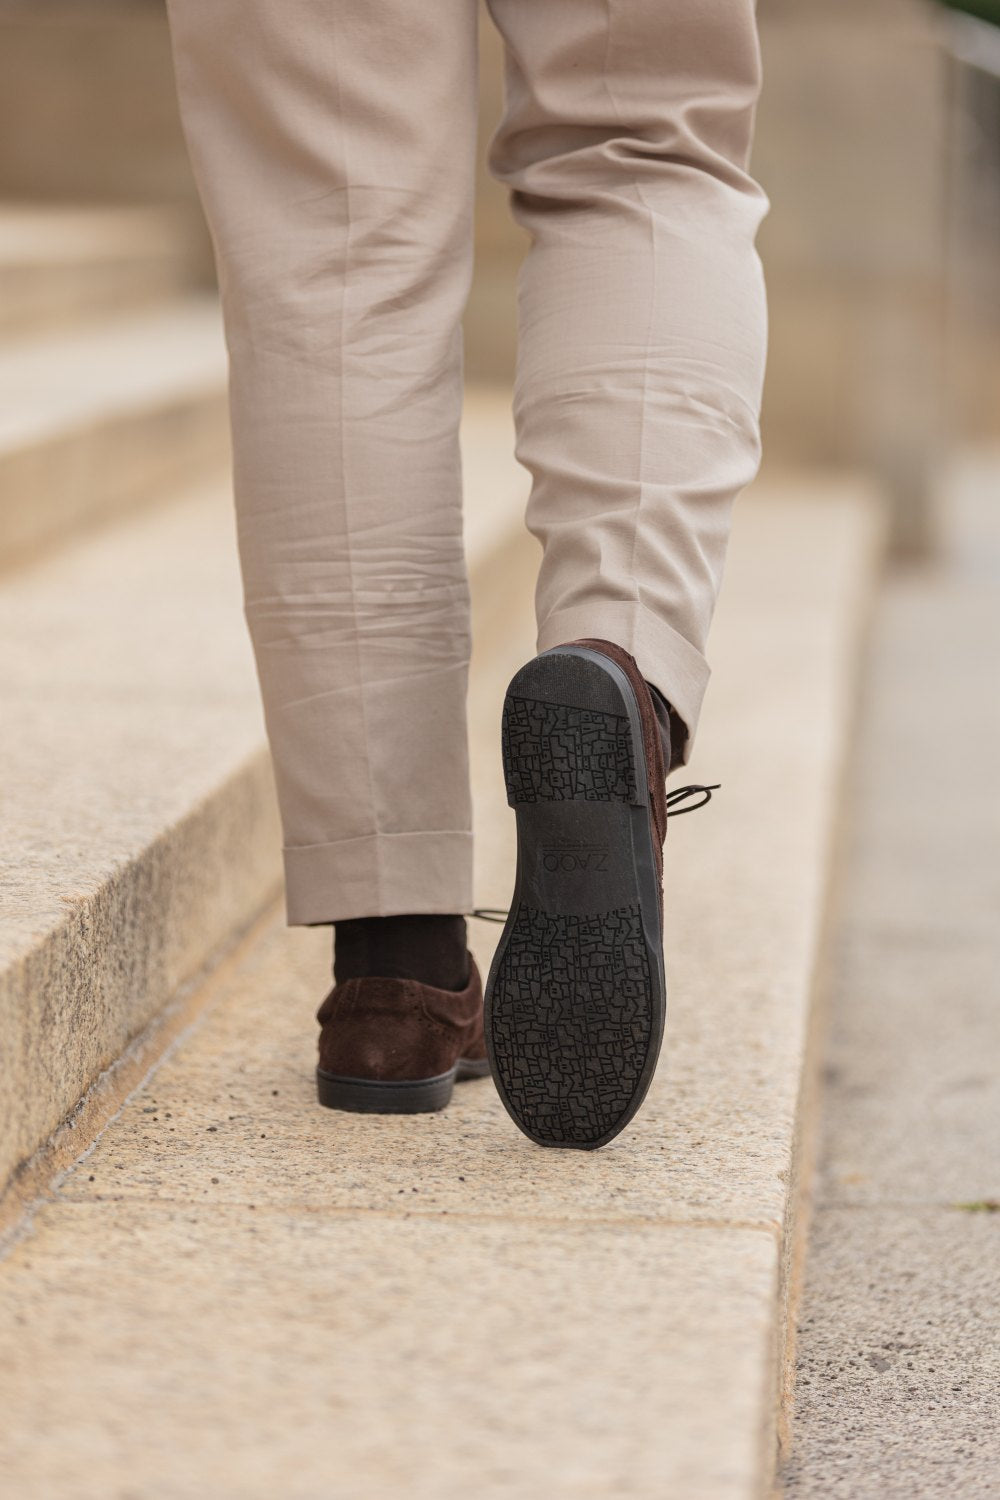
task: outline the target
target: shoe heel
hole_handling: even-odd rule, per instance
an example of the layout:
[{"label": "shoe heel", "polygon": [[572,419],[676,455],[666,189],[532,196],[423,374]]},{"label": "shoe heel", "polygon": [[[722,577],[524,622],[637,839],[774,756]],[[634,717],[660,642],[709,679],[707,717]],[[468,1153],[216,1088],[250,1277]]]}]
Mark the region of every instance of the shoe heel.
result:
[{"label": "shoe heel", "polygon": [[410,1081],[388,1082],[340,1077],[317,1069],[317,1089],[319,1103],[325,1107],[349,1112],[391,1114],[434,1112],[445,1108],[451,1099],[457,1070],[428,1079]]},{"label": "shoe heel", "polygon": [[631,690],[623,676],[624,690],[603,664],[571,651],[556,650],[529,661],[511,680],[505,696],[502,723],[502,752],[508,803],[513,806],[544,801],[585,801],[644,802],[644,778],[637,775],[629,705],[623,693]]}]

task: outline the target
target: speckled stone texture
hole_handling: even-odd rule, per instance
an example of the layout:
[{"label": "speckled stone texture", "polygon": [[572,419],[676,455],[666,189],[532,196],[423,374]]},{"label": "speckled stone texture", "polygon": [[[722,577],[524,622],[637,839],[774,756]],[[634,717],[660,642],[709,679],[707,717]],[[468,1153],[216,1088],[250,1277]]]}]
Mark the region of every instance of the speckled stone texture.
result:
[{"label": "speckled stone texture", "polygon": [[942,555],[935,562],[900,570],[887,581],[875,622],[872,663],[864,691],[841,926],[836,946],[825,1076],[823,1151],[801,1311],[791,1450],[785,1466],[788,1500],[987,1500],[1000,1486],[1000,1054],[998,886],[1000,718],[992,660],[1000,634],[1000,530],[996,508],[1000,453],[963,463],[948,483]]},{"label": "speckled stone texture", "polygon": [[[744,1478],[757,1464],[757,1420],[765,1391],[773,1249],[767,1237],[742,1229],[664,1230],[656,1226],[543,1224],[424,1215],[410,1191],[390,1222],[375,1214],[338,1214],[317,1198],[310,1207],[206,1209],[192,1204],[56,1209],[15,1253],[0,1287],[2,1442],[0,1484],[25,1500],[81,1500],[112,1494],[183,1500],[206,1494],[250,1500],[415,1496],[423,1500],[649,1495],[718,1500],[747,1493]],[[35,1310],[23,1325],[13,1321],[29,1302]]]},{"label": "speckled stone texture", "polygon": [[1000,1369],[1000,1214],[965,1212],[932,1204],[859,1210],[825,1203],[816,1217],[810,1243],[809,1279],[800,1333],[795,1425],[783,1492],[793,1500],[893,1500],[994,1500],[1000,1468],[1000,1437],[996,1421]]},{"label": "speckled stone texture", "polygon": [[7,579],[0,593],[0,689],[5,717],[0,763],[5,832],[0,857],[0,999],[4,1044],[0,1059],[0,1183],[24,1161],[73,1108],[84,1091],[214,952],[280,889],[279,836],[250,653],[241,614],[229,495],[224,480],[103,534],[33,569]]},{"label": "speckled stone texture", "polygon": [[[708,812],[676,821],[667,838],[668,1042],[649,1102],[624,1135],[596,1154],[549,1152],[529,1143],[506,1116],[489,1079],[462,1084],[445,1113],[401,1119],[320,1111],[314,1097],[315,1009],[330,980],[329,934],[272,927],[217,987],[214,1007],[40,1206],[0,1272],[0,1337],[18,1360],[0,1354],[0,1423],[6,1430],[0,1478],[27,1500],[88,1500],[112,1493],[194,1500],[203,1496],[449,1496],[756,1500],[770,1470],[782,1240],[793,1162],[793,1132],[843,730],[880,527],[855,491],[808,494],[799,483],[743,501],[713,651],[715,679],[691,778],[724,782]],[[477,842],[477,900],[502,907],[511,891],[513,832],[500,763],[499,720],[504,684],[533,648],[531,596],[538,551],[527,537],[498,552],[476,586],[471,712]],[[500,927],[472,920],[472,943],[484,971]]]}]

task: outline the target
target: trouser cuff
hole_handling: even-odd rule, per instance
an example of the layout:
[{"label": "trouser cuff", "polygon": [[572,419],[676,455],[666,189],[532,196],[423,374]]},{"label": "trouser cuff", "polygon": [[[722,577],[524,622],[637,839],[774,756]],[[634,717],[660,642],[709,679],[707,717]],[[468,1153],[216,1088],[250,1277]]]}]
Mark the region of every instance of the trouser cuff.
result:
[{"label": "trouser cuff", "polygon": [[323,844],[284,848],[287,925],[310,925],[358,917],[415,913],[468,913],[473,908],[473,836],[472,831],[442,830],[369,835]]}]

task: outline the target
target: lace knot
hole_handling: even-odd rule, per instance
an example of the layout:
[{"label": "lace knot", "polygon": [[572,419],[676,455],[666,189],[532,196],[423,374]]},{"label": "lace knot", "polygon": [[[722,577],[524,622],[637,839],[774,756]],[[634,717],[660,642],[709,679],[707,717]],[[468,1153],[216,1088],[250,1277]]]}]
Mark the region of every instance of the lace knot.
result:
[{"label": "lace knot", "polygon": [[[713,792],[721,788],[721,784],[702,785],[693,784],[676,789],[667,794],[666,801],[669,816],[673,817],[697,810],[706,805],[711,799]],[[675,809],[674,805],[695,794],[703,794],[701,800],[687,807],[679,807]]]}]

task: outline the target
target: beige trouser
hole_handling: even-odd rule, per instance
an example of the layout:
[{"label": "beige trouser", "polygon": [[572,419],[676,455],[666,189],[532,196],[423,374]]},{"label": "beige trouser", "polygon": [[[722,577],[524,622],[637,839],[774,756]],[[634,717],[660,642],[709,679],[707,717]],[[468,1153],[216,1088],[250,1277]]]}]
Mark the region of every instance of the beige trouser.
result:
[{"label": "beige trouser", "polygon": [[[298,924],[400,912],[467,912],[474,903],[465,699],[470,640],[458,435],[462,388],[461,321],[471,277],[477,91],[476,0],[167,0],[183,124],[215,247],[228,346],[238,528],[248,621],[256,654],[284,829],[288,922]],[[506,45],[505,115],[490,143],[490,170],[511,189],[512,213],[531,235],[518,290],[517,456],[534,478],[526,525],[544,544],[536,597],[538,650],[584,635],[611,639],[630,651],[687,724],[686,760],[709,673],[704,645],[722,575],[733,501],[759,468],[759,415],[767,334],[765,286],[754,240],[769,199],[746,170],[762,73],[753,0],[487,0]]]}]

